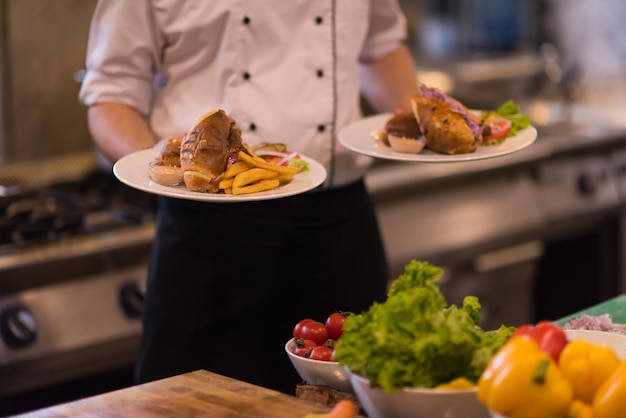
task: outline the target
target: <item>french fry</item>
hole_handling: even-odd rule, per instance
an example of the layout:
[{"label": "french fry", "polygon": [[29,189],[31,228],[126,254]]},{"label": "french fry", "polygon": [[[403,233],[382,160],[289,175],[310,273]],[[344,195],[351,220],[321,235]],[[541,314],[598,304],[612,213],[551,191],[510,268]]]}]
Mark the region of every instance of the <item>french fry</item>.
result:
[{"label": "french fry", "polygon": [[293,179],[293,174],[283,174],[279,173],[277,176],[281,186],[290,183]]},{"label": "french fry", "polygon": [[255,155],[253,147],[246,143],[244,143],[242,144],[245,151],[246,152],[250,155]]},{"label": "french fry", "polygon": [[227,189],[232,188],[232,185],[234,181],[234,177],[230,178],[228,178],[220,181],[218,185],[219,188],[222,189]]},{"label": "french fry", "polygon": [[244,151],[240,151],[238,154],[240,161],[230,166],[224,173],[224,177],[219,183],[219,188],[226,194],[231,194],[236,195],[254,193],[273,189],[291,182],[298,169],[294,167],[276,166],[255,155],[252,149],[247,145]]},{"label": "french fry", "polygon": [[246,153],[254,159],[254,160],[262,162],[266,162],[265,161],[262,157],[257,156],[254,151],[254,149],[247,144],[244,143],[243,146],[245,151],[244,152]]},{"label": "french fry", "polygon": [[[277,166],[266,162],[259,157],[254,158],[254,157],[242,151],[237,154],[241,160],[253,166],[264,169],[274,171],[281,174],[297,174],[298,169],[294,167],[282,166]],[[260,161],[255,158],[257,158],[263,161]]]},{"label": "french fry", "polygon": [[246,162],[244,161],[238,161],[227,168],[224,174],[224,178],[227,179],[235,177],[238,174],[242,172],[251,168],[252,166]]},{"label": "french fry", "polygon": [[253,184],[263,180],[271,179],[277,176],[276,172],[262,168],[255,167],[237,174],[234,179],[232,186],[234,188],[239,188]]},{"label": "french fry", "polygon": [[242,187],[232,187],[232,195],[239,195],[244,194],[255,193],[263,191],[275,189],[280,185],[280,181],[277,178],[267,179]]}]

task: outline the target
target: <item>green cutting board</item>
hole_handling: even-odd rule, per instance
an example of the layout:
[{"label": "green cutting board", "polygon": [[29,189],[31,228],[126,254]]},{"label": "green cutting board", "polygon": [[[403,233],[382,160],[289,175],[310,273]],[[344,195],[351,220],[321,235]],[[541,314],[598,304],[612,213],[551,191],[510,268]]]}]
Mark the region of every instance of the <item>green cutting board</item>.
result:
[{"label": "green cutting board", "polygon": [[626,324],[626,294],[623,294],[580,311],[567,316],[556,321],[554,321],[563,327],[567,321],[572,318],[578,317],[584,314],[592,316],[599,316],[607,313],[611,316],[613,323]]}]

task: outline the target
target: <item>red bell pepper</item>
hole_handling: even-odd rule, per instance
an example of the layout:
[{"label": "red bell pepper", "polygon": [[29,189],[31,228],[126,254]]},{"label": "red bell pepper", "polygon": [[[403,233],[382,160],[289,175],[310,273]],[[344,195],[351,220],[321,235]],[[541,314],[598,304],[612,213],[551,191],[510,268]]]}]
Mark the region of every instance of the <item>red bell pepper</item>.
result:
[{"label": "red bell pepper", "polygon": [[520,326],[511,334],[510,339],[518,335],[527,335],[534,339],[538,344],[540,349],[549,354],[557,362],[561,353],[568,341],[567,336],[562,328],[556,324],[548,321],[541,321],[534,325],[529,324]]}]

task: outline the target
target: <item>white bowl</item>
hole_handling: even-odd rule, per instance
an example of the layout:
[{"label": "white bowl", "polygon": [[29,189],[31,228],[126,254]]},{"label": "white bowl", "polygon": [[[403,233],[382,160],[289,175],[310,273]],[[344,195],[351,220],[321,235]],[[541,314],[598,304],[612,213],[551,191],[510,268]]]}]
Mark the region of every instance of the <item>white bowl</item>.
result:
[{"label": "white bowl", "polygon": [[469,389],[443,389],[409,388],[400,389],[390,393],[385,392],[382,388],[375,388],[371,387],[368,379],[348,371],[355,394],[369,418],[490,418],[489,410],[478,401],[476,387]]},{"label": "white bowl", "polygon": [[594,330],[580,330],[566,329],[565,332],[569,340],[583,340],[598,345],[604,346],[612,349],[615,353],[622,361],[626,360],[626,335],[618,334],[613,332]]},{"label": "white bowl", "polygon": [[175,186],[183,183],[183,171],[181,167],[169,166],[160,164],[156,161],[151,161],[149,164],[149,169],[148,174],[151,180],[159,184],[169,186]]},{"label": "white bowl", "polygon": [[294,354],[295,342],[292,337],[285,345],[285,350],[291,362],[299,375],[306,383],[314,385],[324,385],[343,392],[349,393],[353,392],[348,374],[344,368],[338,362],[314,360],[299,356]]}]

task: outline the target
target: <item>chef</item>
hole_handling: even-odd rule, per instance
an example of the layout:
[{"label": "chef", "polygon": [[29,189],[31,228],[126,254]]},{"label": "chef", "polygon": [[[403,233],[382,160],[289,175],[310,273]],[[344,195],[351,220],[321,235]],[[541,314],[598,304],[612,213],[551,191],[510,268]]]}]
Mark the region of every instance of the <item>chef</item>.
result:
[{"label": "chef", "polygon": [[336,136],[343,127],[361,118],[360,93],[378,112],[409,111],[409,96],[416,92],[416,69],[405,45],[406,21],[396,0],[265,0],[210,1],[190,0],[99,0],[92,19],[86,61],[87,69],[79,97],[88,108],[89,127],[98,150],[112,162],[130,153],[154,146],[157,141],[184,134],[201,115],[216,108],[226,111],[241,130],[244,143],[280,142],[324,165],[328,178],[319,189],[292,197],[243,203],[210,203],[160,197],[156,235],[152,251],[145,300],[142,340],[136,367],[136,382],[145,382],[202,368],[291,394],[299,380],[283,350],[295,324],[304,316],[323,321],[332,311],[360,311],[384,297],[389,272],[372,202],[362,179],[372,159],[350,152],[339,144]]}]

